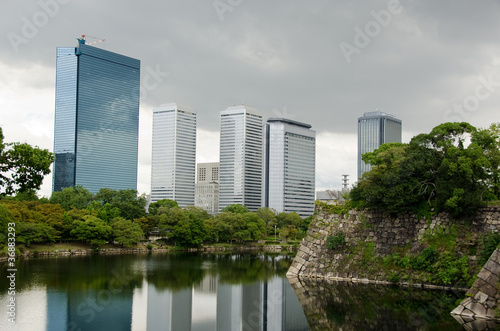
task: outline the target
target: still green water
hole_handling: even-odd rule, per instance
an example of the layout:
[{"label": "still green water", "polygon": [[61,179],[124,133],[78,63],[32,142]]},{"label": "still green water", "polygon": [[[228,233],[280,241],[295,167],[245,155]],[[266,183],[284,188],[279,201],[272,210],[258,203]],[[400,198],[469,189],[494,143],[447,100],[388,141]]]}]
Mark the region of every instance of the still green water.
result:
[{"label": "still green water", "polygon": [[64,257],[27,259],[16,261],[16,324],[8,323],[9,285],[7,267],[2,264],[0,288],[0,303],[3,310],[0,321],[0,330],[107,330],[287,330],[462,330],[461,326],[449,315],[461,293],[341,283],[303,282],[301,289],[293,288],[285,275],[293,257],[283,255],[259,254],[226,254],[171,253],[167,254]]}]

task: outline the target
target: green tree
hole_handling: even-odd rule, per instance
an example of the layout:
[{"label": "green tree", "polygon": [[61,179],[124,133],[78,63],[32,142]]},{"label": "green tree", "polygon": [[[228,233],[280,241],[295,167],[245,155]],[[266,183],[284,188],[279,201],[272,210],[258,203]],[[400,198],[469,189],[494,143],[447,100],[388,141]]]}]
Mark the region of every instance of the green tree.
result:
[{"label": "green tree", "polygon": [[214,218],[211,218],[204,220],[204,225],[206,233],[205,237],[205,241],[212,242],[217,242],[219,239],[218,232],[216,228],[215,227],[215,220]]},{"label": "green tree", "polygon": [[165,236],[168,238],[174,238],[174,230],[177,225],[181,221],[189,219],[183,209],[178,207],[169,208],[165,207],[159,207],[156,217],[158,218],[158,228],[160,232],[160,235]]},{"label": "green tree", "polygon": [[120,209],[120,216],[126,219],[131,220],[145,216],[147,211],[145,209],[147,202],[145,195],[138,196],[138,192],[132,189],[124,190],[115,190],[108,188],[102,188],[95,196],[94,200],[100,202],[102,206],[104,206],[109,203],[111,207]]},{"label": "green tree", "polygon": [[84,222],[86,216],[95,216],[97,212],[86,209],[76,209],[74,208],[70,210],[65,212],[62,218],[65,226],[65,231],[61,235],[61,239],[73,241],[76,238],[70,233],[79,223],[75,221],[80,221]]},{"label": "green tree", "polygon": [[244,227],[244,223],[243,219],[242,214],[238,214],[230,212],[220,212],[214,219],[213,228],[216,233],[218,239],[224,241],[228,241],[232,242],[236,237],[240,237],[242,234],[234,235],[238,232],[241,232]]},{"label": "green tree", "polygon": [[293,225],[287,225],[287,226],[281,229],[280,230],[280,237],[284,239],[286,243],[290,237],[295,237],[298,232],[297,228]]},{"label": "green tree", "polygon": [[301,219],[300,215],[295,212],[288,213],[284,212],[280,212],[276,217],[278,226],[280,229],[285,227],[289,225],[292,225],[296,227],[294,228],[298,228],[302,222],[302,217]]},{"label": "green tree", "polygon": [[[418,205],[418,201],[425,199],[424,194],[415,193],[415,189],[419,186],[419,178],[414,174],[421,173],[418,153],[408,153],[409,146],[406,144],[392,143],[383,145],[371,153],[363,154],[363,160],[372,165],[372,170],[363,174],[362,180],[353,189],[350,194],[350,198],[355,201],[363,203],[363,207],[372,208],[379,208],[391,214],[397,214],[408,210],[409,206]],[[428,183],[428,181],[423,181],[423,183]]]},{"label": "green tree", "polygon": [[184,217],[179,218],[178,222],[174,227],[173,233],[175,241],[182,246],[191,247],[199,247],[203,242],[206,236],[206,230],[204,221],[210,218],[209,214],[205,211],[200,208],[194,207],[186,207],[184,211]]},{"label": "green tree", "polygon": [[169,199],[164,199],[154,202],[151,203],[148,208],[148,213],[151,215],[155,215],[158,213],[158,209],[161,207],[170,208],[178,207],[178,206],[177,202]]},{"label": "green tree", "polygon": [[478,145],[483,146],[483,153],[490,163],[490,167],[485,170],[490,174],[485,185],[488,186],[488,190],[483,195],[483,200],[498,200],[500,197],[500,124],[494,123],[487,129],[478,130],[473,139]]},{"label": "green tree", "polygon": [[249,211],[247,207],[245,205],[237,204],[232,204],[222,209],[221,212],[226,212],[237,213],[241,214],[245,213]]},{"label": "green tree", "polygon": [[149,233],[154,230],[154,228],[158,226],[158,218],[154,216],[148,215],[149,216],[144,216],[140,218],[136,218],[133,222],[139,225],[141,228],[147,240],[149,237]]},{"label": "green tree", "polygon": [[[121,213],[120,209],[117,207],[115,207],[108,203],[107,203],[103,206],[98,206],[100,205],[99,203],[96,209],[95,209],[97,213],[97,217],[108,223],[113,219],[118,217],[122,214]],[[88,208],[91,210],[95,207],[91,203]]]},{"label": "green tree", "polygon": [[436,177],[435,181],[436,203],[438,208],[449,212],[454,216],[475,214],[481,202],[482,196],[488,189],[488,180],[490,176],[491,164],[487,156],[487,148],[482,139],[478,139],[478,129],[467,123],[445,123],[436,127],[427,135],[418,135],[418,143],[422,146],[429,146],[436,154]]},{"label": "green tree", "polygon": [[100,246],[106,243],[109,239],[113,232],[113,229],[107,223],[100,219],[92,215],[88,215],[83,217],[83,221],[78,220],[74,222],[74,227],[70,234],[78,240],[84,242],[90,242],[92,246]]},{"label": "green tree", "polygon": [[129,247],[137,245],[144,236],[144,234],[140,226],[132,221],[128,220],[119,217],[114,219],[111,223],[112,235],[115,241],[124,246]]},{"label": "green tree", "polygon": [[35,191],[39,190],[43,180],[44,176],[50,173],[50,166],[54,160],[54,154],[45,149],[41,149],[36,146],[34,147],[26,143],[4,143],[4,138],[2,128],[0,128],[0,195],[4,196]]},{"label": "green tree", "polygon": [[248,212],[243,214],[243,218],[246,224],[246,227],[248,231],[250,239],[254,240],[258,240],[262,239],[265,235],[266,231],[266,225],[264,221],[255,213],[251,212]]},{"label": "green tree", "polygon": [[0,244],[7,244],[8,223],[12,222],[13,221],[12,214],[10,211],[4,204],[0,203]]},{"label": "green tree", "polygon": [[29,247],[33,243],[41,243],[54,242],[59,239],[54,228],[46,224],[41,223],[25,222],[16,222],[16,242],[19,244],[24,244]]},{"label": "green tree", "polygon": [[270,233],[274,233],[274,226],[277,225],[276,218],[277,213],[274,209],[267,207],[264,207],[257,209],[256,213],[258,217],[259,217],[265,222],[266,226],[266,235]]},{"label": "green tree", "polygon": [[414,137],[409,144],[385,144],[373,152],[363,155],[363,160],[372,165],[372,171],[366,172],[348,197],[363,207],[380,209],[392,214],[397,214],[410,210],[417,212],[435,207],[438,211],[445,210],[455,217],[473,214],[484,200],[497,198],[496,194],[499,177],[500,154],[498,150],[499,144],[499,132],[498,125],[493,125],[488,129],[478,130],[469,123],[444,123],[435,127],[429,134],[421,134]]},{"label": "green tree", "polygon": [[[50,231],[51,239],[58,238],[67,229],[63,219],[64,211],[59,205],[49,204],[43,204],[39,201],[19,201],[11,199],[4,199],[3,202],[4,206],[8,208],[13,220],[17,222],[28,223],[34,223],[46,225],[50,227],[55,231],[52,236],[52,231]],[[39,228],[35,227],[36,231]]]},{"label": "green tree", "polygon": [[49,200],[52,204],[59,204],[67,211],[73,208],[80,209],[85,209],[93,199],[94,195],[86,189],[81,186],[76,186],[72,187],[67,187],[62,189],[61,191],[53,192]]}]

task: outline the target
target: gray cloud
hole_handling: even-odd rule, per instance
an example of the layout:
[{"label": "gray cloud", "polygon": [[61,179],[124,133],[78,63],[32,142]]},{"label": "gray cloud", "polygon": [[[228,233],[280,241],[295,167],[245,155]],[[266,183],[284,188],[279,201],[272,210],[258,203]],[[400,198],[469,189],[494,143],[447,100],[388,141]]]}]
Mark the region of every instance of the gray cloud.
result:
[{"label": "gray cloud", "polygon": [[[410,133],[427,132],[434,126],[449,119],[466,120],[481,128],[499,120],[500,87],[496,87],[474,110],[461,114],[451,110],[455,104],[474,94],[480,76],[500,83],[500,66],[494,66],[494,60],[500,58],[500,23],[498,19],[499,3],[493,0],[477,2],[464,0],[428,1],[402,0],[394,5],[398,12],[381,23],[374,17],[390,9],[392,0],[362,1],[293,0],[253,1],[220,0],[232,9],[222,13],[214,8],[215,1],[121,1],[41,0],[37,1],[4,1],[1,6],[0,65],[17,70],[8,70],[9,75],[24,70],[32,76],[32,80],[23,79],[24,86],[9,85],[9,77],[2,77],[2,81],[12,90],[21,91],[26,88],[53,93],[55,74],[55,49],[59,46],[76,46],[76,38],[83,34],[107,39],[95,46],[141,59],[143,76],[156,68],[167,74],[146,96],[141,105],[141,112],[148,115],[155,106],[174,100],[189,104],[198,114],[198,123],[202,130],[217,131],[219,126],[219,112],[229,106],[243,103],[258,109],[266,116],[275,116],[274,110],[285,111],[297,120],[310,123],[317,132],[331,132],[348,135],[356,133],[358,116],[377,108],[401,118],[406,136]],[[360,30],[369,37],[369,43],[353,53],[348,64],[340,46],[342,42],[355,46],[356,34]],[[40,109],[53,112],[53,104],[41,105]],[[12,103],[5,102],[3,111],[15,112],[20,110],[4,108]]]}]

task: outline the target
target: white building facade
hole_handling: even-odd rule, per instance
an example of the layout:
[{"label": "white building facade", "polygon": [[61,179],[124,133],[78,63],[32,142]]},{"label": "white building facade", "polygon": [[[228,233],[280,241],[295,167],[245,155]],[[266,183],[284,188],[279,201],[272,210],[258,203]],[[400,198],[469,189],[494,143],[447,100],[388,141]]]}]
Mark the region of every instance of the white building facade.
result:
[{"label": "white building facade", "polygon": [[302,217],[308,217],[314,213],[315,193],[315,172],[316,150],[316,132],[311,129],[311,125],[282,118],[270,118],[265,127],[264,162],[264,178],[262,190],[263,194],[262,205],[274,209],[279,212],[296,212]]},{"label": "white building facade", "polygon": [[241,204],[247,206],[249,210],[254,211],[261,207],[262,199],[262,184],[263,176],[262,172],[263,158],[263,120],[261,115],[256,110],[242,105],[238,106],[230,107],[221,112],[220,137],[220,181],[219,210],[220,210],[232,204]]},{"label": "white building facade", "polygon": [[220,162],[212,162],[210,163],[197,163],[197,181],[195,187],[195,206],[203,209],[213,215],[217,214],[219,209],[219,177]]},{"label": "white building facade", "polygon": [[167,103],[153,110],[153,127],[151,185],[151,202],[155,202],[163,199],[168,199],[176,201],[180,207],[185,207],[190,205],[194,205],[195,187],[196,153],[196,115],[189,107],[175,103]]}]

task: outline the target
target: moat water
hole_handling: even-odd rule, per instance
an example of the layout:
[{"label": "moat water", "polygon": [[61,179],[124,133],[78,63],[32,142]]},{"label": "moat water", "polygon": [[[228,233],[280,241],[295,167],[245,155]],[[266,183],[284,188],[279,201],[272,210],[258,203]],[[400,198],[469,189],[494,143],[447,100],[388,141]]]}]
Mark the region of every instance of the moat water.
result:
[{"label": "moat water", "polygon": [[[257,254],[168,253],[147,255],[82,256],[21,259],[16,262],[15,295],[9,294],[10,279],[6,264],[1,265],[0,298],[0,330],[75,330],[109,331],[120,330],[182,330],[424,330],[464,330],[449,313],[463,294],[450,291],[434,291],[419,289],[342,283],[311,282],[296,292],[285,275],[294,257],[285,255]],[[15,298],[15,324],[8,321],[9,303]]]}]

